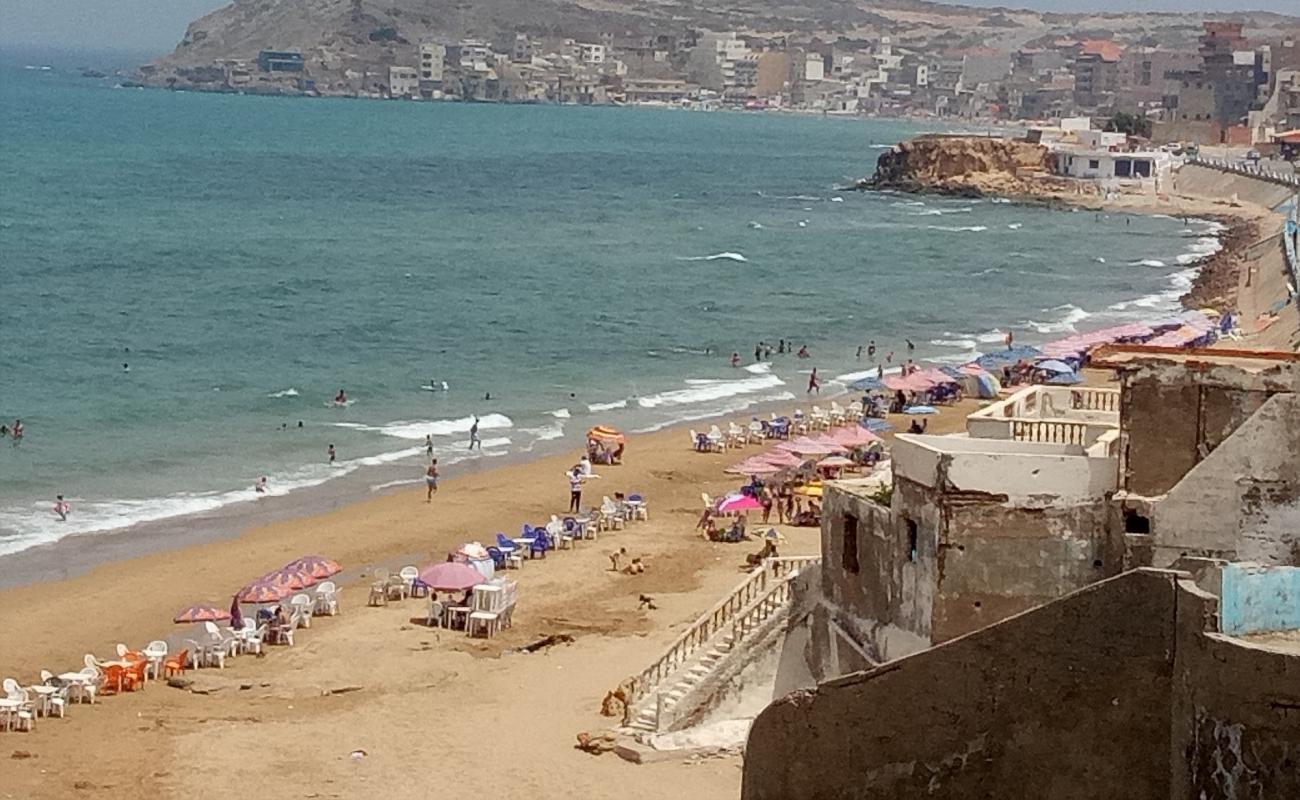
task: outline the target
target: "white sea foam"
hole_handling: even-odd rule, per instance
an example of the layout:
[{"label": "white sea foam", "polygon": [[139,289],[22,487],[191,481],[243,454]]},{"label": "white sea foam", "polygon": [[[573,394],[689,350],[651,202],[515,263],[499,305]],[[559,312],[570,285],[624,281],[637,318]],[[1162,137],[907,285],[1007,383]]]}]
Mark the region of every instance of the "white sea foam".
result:
[{"label": "white sea foam", "polygon": [[680,423],[713,418],[737,413],[758,404],[789,401],[795,399],[795,395],[788,391],[783,391],[778,393],[733,397],[722,403],[701,409],[695,409],[683,414],[676,414],[672,417],[641,428],[634,429],[632,433],[647,433],[657,431]]},{"label": "white sea foam", "polygon": [[1168,266],[1164,261],[1157,259],[1143,259],[1136,261],[1130,262],[1130,266],[1142,266],[1159,268],[1163,268]]},{"label": "white sea foam", "polygon": [[594,403],[587,406],[589,412],[596,413],[625,408],[628,406],[628,399],[621,400],[603,403]]},{"label": "white sea foam", "polygon": [[926,229],[950,232],[982,232],[988,230],[987,226],[978,225],[970,226],[947,226],[927,225]]},{"label": "white sea foam", "polygon": [[1106,259],[1103,257],[1098,256],[1093,259],[1098,263],[1104,264],[1107,263]]},{"label": "white sea foam", "polygon": [[569,419],[571,416],[570,412],[566,407],[548,412],[549,415],[558,419]]},{"label": "white sea foam", "polygon": [[274,392],[266,395],[271,398],[277,398],[296,397],[300,395],[297,389],[293,387]]},{"label": "white sea foam", "polygon": [[758,362],[753,364],[748,365],[743,368],[746,372],[753,374],[770,374],[771,370],[771,364],[768,362]]},{"label": "white sea foam", "polygon": [[1029,319],[1025,324],[1037,332],[1043,334],[1074,332],[1078,323],[1093,315],[1073,304],[1064,304],[1048,309],[1043,310],[1047,312],[1061,312],[1061,317],[1058,321],[1044,322]]},{"label": "white sea foam", "polygon": [[1009,223],[1006,227],[1012,230],[1018,230],[1022,228],[1023,224],[1021,223]]},{"label": "white sea foam", "polygon": [[961,338],[959,339],[932,339],[929,343],[935,346],[957,348],[967,350],[973,350],[977,347],[977,343],[974,339],[968,338]]},{"label": "white sea foam", "polygon": [[844,198],[837,196],[830,198],[830,202],[839,203],[844,202]]},{"label": "white sea foam", "polygon": [[970,213],[973,209],[969,207],[960,207],[962,208],[940,209],[928,209],[921,211],[913,212],[911,216],[939,216],[951,214]]},{"label": "white sea foam", "polygon": [[749,261],[742,253],[731,251],[727,251],[706,256],[684,257],[679,257],[678,260],[685,261],[704,261],[727,260],[743,263]]},{"label": "white sea foam", "polygon": [[749,228],[757,230],[759,229],[763,229],[764,226],[760,223],[756,221],[751,221],[747,223]]},{"label": "white sea foam", "polygon": [[[419,421],[397,421],[378,426],[359,423],[346,422],[334,423],[334,427],[341,427],[360,431],[377,433],[392,437],[413,440],[423,440],[427,435],[436,436],[445,436],[468,433],[474,422],[473,415],[459,418]],[[503,414],[490,413],[480,417],[479,424],[480,430],[504,429],[513,427],[513,421]]]},{"label": "white sea foam", "polygon": [[664,406],[695,405],[742,395],[754,394],[784,384],[780,378],[769,373],[736,380],[716,379],[697,379],[687,380],[688,388],[662,392],[638,399],[637,404],[642,408],[658,408]]},{"label": "white sea foam", "polygon": [[997,328],[978,334],[973,337],[979,343],[991,343],[1004,342],[1006,333]]},{"label": "white sea foam", "polygon": [[917,200],[907,200],[905,201],[895,201],[890,204],[894,206],[899,207],[925,206],[925,202]]},{"label": "white sea foam", "polygon": [[984,276],[1002,273],[1004,270],[1000,268],[991,267],[970,274],[974,277]]}]

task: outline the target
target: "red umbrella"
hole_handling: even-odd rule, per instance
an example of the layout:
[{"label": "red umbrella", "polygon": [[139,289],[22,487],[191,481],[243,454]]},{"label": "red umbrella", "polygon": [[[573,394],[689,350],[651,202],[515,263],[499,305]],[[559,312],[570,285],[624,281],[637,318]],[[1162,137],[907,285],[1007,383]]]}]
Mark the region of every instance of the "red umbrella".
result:
[{"label": "red umbrella", "polygon": [[283,569],[304,572],[316,579],[321,580],[331,577],[341,571],[342,567],[336,562],[320,555],[306,555],[286,565]]},{"label": "red umbrella", "polygon": [[452,561],[445,561],[426,566],[419,572],[419,579],[433,590],[440,591],[463,591],[486,581],[485,577],[475,569],[464,563]]},{"label": "red umbrella", "polygon": [[208,604],[193,604],[178,612],[174,618],[174,623],[194,623],[208,621],[223,621],[231,618],[231,614],[224,610]]},{"label": "red umbrella", "polygon": [[277,602],[290,594],[292,590],[286,586],[256,582],[244,587],[236,596],[240,603],[266,603]]}]

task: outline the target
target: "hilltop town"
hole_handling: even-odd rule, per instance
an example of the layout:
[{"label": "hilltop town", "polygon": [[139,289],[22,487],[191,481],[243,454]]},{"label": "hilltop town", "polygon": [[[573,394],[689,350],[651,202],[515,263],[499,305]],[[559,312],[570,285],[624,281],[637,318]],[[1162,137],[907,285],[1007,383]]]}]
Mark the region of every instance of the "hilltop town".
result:
[{"label": "hilltop town", "polygon": [[153,85],[203,90],[430,100],[580,104],[654,104],[709,109],[792,110],[841,115],[935,116],[960,119],[1039,120],[1084,115],[1109,119],[1121,114],[1126,128],[1162,140],[1249,144],[1300,126],[1300,18],[1254,12],[1235,16],[1187,14],[1052,14],[902,1],[865,6],[815,3],[792,6],[759,3],[740,9],[709,11],[678,4],[532,4],[525,9],[506,2],[453,6],[434,0],[396,0],[381,7],[363,0],[240,0],[193,23],[174,52],[140,69],[144,81]]}]

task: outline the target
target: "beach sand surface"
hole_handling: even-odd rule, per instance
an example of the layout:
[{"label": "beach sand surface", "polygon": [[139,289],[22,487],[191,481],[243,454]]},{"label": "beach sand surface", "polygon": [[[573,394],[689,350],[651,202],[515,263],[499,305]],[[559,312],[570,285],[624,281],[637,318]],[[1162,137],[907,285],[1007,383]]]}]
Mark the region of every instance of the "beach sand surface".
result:
[{"label": "beach sand surface", "polygon": [[[597,714],[605,693],[650,664],[681,631],[743,579],[744,556],[759,549],[758,542],[729,545],[706,542],[693,531],[704,491],[716,496],[742,482],[721,470],[760,447],[718,455],[692,452],[684,429],[630,437],[626,466],[597,468],[602,477],[589,483],[588,498],[640,490],[649,499],[650,519],[510,571],[521,587],[514,627],[489,640],[422,626],[427,602],[416,598],[384,607],[365,607],[370,572],[439,560],[462,542],[517,532],[524,521],[542,522],[568,502],[564,471],[576,458],[579,440],[571,453],[448,479],[430,504],[422,488],[366,500],[334,511],[250,529],[237,537],[102,565],[81,576],[0,591],[0,629],[6,632],[0,670],[30,684],[42,667],[59,673],[78,667],[84,652],[107,658],[118,641],[136,647],[168,633],[173,612],[195,600],[224,604],[240,585],[304,553],[323,553],[343,563],[343,614],[299,631],[295,647],[268,647],[264,658],[246,655],[190,675],[215,692],[201,695],[152,683],[145,690],[70,708],[67,719],[41,720],[33,734],[4,734],[2,749],[29,752],[32,758],[4,759],[1,797],[203,797],[251,789],[276,796],[426,798],[484,793],[497,797],[733,798],[739,795],[740,757],[680,758],[634,766],[611,754],[592,756],[574,749],[576,733],[605,731],[615,721]],[[789,541],[782,555],[817,554],[819,531],[782,527]],[[930,432],[957,431],[978,402],[966,401],[930,419]],[[642,576],[610,572],[608,554],[621,546],[650,565]],[[530,655],[513,652],[523,645],[560,632],[575,639]],[[657,610],[637,609],[641,593],[654,597]]]}]

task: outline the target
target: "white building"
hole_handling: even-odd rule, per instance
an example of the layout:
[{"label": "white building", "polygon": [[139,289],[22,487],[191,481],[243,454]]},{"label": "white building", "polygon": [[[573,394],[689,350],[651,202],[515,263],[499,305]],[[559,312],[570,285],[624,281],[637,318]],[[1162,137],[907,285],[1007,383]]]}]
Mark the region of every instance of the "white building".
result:
[{"label": "white building", "polygon": [[436,43],[422,43],[419,47],[419,80],[425,84],[440,84],[444,76],[444,62],[447,48],[443,45]]},{"label": "white building", "polygon": [[825,80],[825,69],[823,56],[818,53],[808,53],[806,57],[804,68],[804,80],[810,82],[815,82]]},{"label": "white building", "polygon": [[419,97],[419,72],[415,67],[394,65],[389,67],[389,93],[391,97]]},{"label": "white building", "polygon": [[603,44],[581,43],[578,45],[579,59],[583,64],[598,65],[603,64],[606,59],[606,46]]},{"label": "white building", "polygon": [[1057,150],[1055,154],[1058,174],[1075,178],[1105,181],[1130,181],[1153,184],[1156,188],[1166,183],[1174,161],[1169,153],[1161,150],[1153,150],[1128,152],[1070,147]]}]

